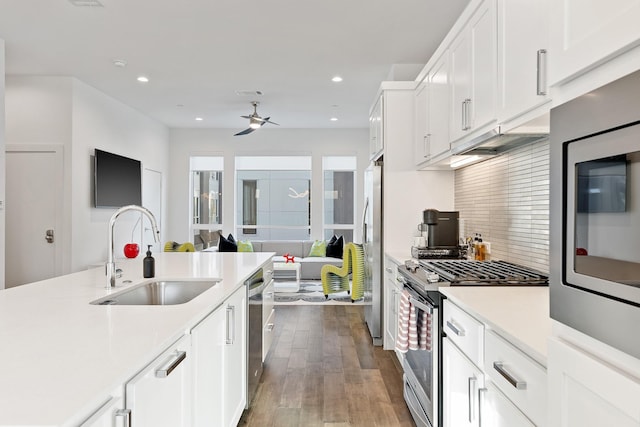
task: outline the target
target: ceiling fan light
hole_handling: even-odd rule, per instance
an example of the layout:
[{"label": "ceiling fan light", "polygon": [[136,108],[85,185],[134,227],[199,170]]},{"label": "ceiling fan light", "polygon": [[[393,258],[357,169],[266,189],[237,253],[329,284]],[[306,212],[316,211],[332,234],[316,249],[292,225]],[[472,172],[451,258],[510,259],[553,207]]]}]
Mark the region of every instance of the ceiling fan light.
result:
[{"label": "ceiling fan light", "polygon": [[252,117],[251,119],[250,117],[250,122],[249,127],[253,129],[257,129],[261,127],[262,123],[262,122]]}]

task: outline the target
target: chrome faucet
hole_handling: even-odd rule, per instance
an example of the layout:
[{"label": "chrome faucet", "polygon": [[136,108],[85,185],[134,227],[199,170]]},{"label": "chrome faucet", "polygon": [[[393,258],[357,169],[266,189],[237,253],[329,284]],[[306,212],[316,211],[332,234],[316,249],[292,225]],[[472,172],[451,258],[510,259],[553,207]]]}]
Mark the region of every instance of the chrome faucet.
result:
[{"label": "chrome faucet", "polygon": [[156,220],[153,214],[147,209],[141,206],[133,205],[127,205],[117,210],[110,218],[108,229],[108,260],[106,264],[107,289],[115,287],[116,277],[116,272],[114,256],[114,226],[117,219],[123,212],[130,211],[138,211],[146,215],[150,221],[155,243],[159,242],[159,232]]}]

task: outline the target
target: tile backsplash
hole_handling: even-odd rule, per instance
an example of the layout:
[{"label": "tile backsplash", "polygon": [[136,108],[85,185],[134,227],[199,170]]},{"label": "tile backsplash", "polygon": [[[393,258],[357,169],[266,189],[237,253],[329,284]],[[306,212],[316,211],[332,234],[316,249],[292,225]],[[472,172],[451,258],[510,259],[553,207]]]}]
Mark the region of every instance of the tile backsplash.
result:
[{"label": "tile backsplash", "polygon": [[481,232],[483,240],[491,243],[491,258],[505,260],[549,273],[549,143],[547,139],[508,152],[483,162],[460,169],[455,172],[455,209],[460,212],[460,217],[464,222],[464,236],[472,236]]}]

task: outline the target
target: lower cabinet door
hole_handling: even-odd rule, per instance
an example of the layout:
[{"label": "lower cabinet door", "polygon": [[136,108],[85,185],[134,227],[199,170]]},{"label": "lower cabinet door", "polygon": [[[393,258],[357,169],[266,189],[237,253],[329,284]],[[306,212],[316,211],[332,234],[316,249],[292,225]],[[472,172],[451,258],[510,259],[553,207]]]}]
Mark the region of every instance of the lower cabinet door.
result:
[{"label": "lower cabinet door", "polygon": [[191,426],[191,403],[190,394],[191,384],[189,380],[191,375],[190,362],[188,355],[190,344],[189,336],[185,336],[127,383],[125,389],[126,407],[130,412],[131,426],[178,427],[186,427]]},{"label": "lower cabinet door", "polygon": [[508,399],[504,395],[491,381],[486,381],[485,388],[479,390],[480,413],[479,415],[480,427],[534,427],[536,426]]},{"label": "lower cabinet door", "polygon": [[479,427],[479,391],[484,385],[484,375],[446,336],[443,340],[443,421],[444,427]]},{"label": "lower cabinet door", "polygon": [[602,360],[583,349],[553,338],[549,340],[548,355],[549,401],[549,425],[553,427],[595,427],[604,426],[627,427],[640,427],[640,380],[634,375],[623,370],[624,366],[615,366]]},{"label": "lower cabinet door", "polygon": [[129,425],[130,411],[125,409],[124,408],[124,399],[122,387],[118,387],[109,397],[90,417],[80,424],[80,427],[116,427],[127,426]]},{"label": "lower cabinet door", "polygon": [[226,341],[224,372],[224,391],[225,395],[224,404],[224,426],[236,426],[245,408],[247,400],[247,338],[246,334],[247,326],[247,298],[245,288],[240,288],[225,302],[226,332]]}]

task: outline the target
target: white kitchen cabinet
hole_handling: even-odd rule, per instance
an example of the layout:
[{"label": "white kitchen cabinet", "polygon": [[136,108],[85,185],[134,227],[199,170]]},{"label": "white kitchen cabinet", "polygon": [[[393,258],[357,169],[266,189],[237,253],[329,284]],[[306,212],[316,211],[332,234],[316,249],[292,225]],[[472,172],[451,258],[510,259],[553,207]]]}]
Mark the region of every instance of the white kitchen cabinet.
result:
[{"label": "white kitchen cabinet", "polygon": [[448,299],[443,302],[443,329],[446,334],[443,344],[443,414],[445,426],[511,427],[536,425],[547,426],[547,374],[545,368],[536,362],[502,336],[494,331],[491,324],[480,322],[473,313],[465,310]]},{"label": "white kitchen cabinet", "polygon": [[496,120],[496,100],[497,78],[496,5],[495,0],[484,0],[479,6],[463,29],[454,40],[450,46],[451,74],[451,101],[450,136],[452,142],[462,139],[473,133],[481,133],[495,126]]},{"label": "white kitchen cabinet", "polygon": [[562,84],[632,48],[640,43],[640,3],[635,0],[614,0],[606,2],[595,0],[559,0],[553,3],[553,12],[550,16],[550,43],[549,82],[552,85]]},{"label": "white kitchen cabinet", "polygon": [[449,151],[450,147],[449,121],[450,109],[450,98],[451,94],[449,80],[449,54],[447,50],[440,58],[436,60],[427,77],[428,81],[428,130],[431,159]]},{"label": "white kitchen cabinet", "polygon": [[497,0],[497,14],[498,30],[497,34],[498,64],[498,93],[497,118],[499,123],[506,122],[535,108],[549,101],[548,89],[546,80],[547,74],[546,64],[549,47],[549,0],[538,0],[534,2],[526,0]]},{"label": "white kitchen cabinet", "polygon": [[385,331],[383,345],[385,350],[391,350],[395,349],[397,334],[397,327],[399,304],[403,286],[398,280],[398,275],[397,270],[398,266],[390,257],[385,257],[385,277],[384,281],[385,303],[385,320],[384,318]]},{"label": "white kitchen cabinet", "polygon": [[479,392],[484,386],[484,376],[481,370],[468,359],[463,352],[446,336],[443,340],[443,359],[442,363],[443,375],[443,421],[444,427],[479,427]]},{"label": "white kitchen cabinet", "polygon": [[382,152],[384,148],[384,125],[383,121],[384,101],[384,96],[381,94],[372,108],[369,116],[370,134],[370,159],[376,159]]},{"label": "white kitchen cabinet", "polygon": [[246,322],[246,288],[241,287],[217,309],[191,330],[193,350],[194,380],[193,384],[194,426],[236,426],[246,405]]},{"label": "white kitchen cabinet", "polygon": [[585,350],[555,337],[549,340],[549,362],[548,366],[549,388],[549,415],[550,427],[594,427],[599,426],[634,427],[640,426],[640,378],[610,363],[606,362]]},{"label": "white kitchen cabinet", "polygon": [[191,378],[190,335],[182,338],[128,382],[125,387],[126,409],[130,410],[131,425],[135,426],[174,427],[191,427]]},{"label": "white kitchen cabinet", "polygon": [[435,62],[423,81],[416,89],[414,106],[415,120],[414,145],[416,166],[423,166],[432,160],[447,153],[450,149],[449,138],[449,122],[450,90],[449,81],[448,50]]},{"label": "white kitchen cabinet", "polygon": [[485,335],[485,353],[484,372],[511,402],[525,415],[537,425],[542,426],[546,425],[547,403],[547,375],[545,369],[492,330],[486,330]]},{"label": "white kitchen cabinet", "polygon": [[480,412],[479,416],[480,422],[480,427],[535,427],[536,425],[529,420],[490,380],[486,380],[484,388],[480,390],[479,395]]},{"label": "white kitchen cabinet", "polygon": [[415,164],[418,166],[430,160],[431,152],[429,143],[428,114],[428,77],[418,85],[415,91],[414,98],[414,152]]},{"label": "white kitchen cabinet", "polygon": [[110,394],[103,404],[98,407],[95,412],[90,415],[89,418],[84,421],[80,424],[80,427],[127,427],[130,414],[130,410],[125,409],[124,394],[123,387],[118,387]]}]

